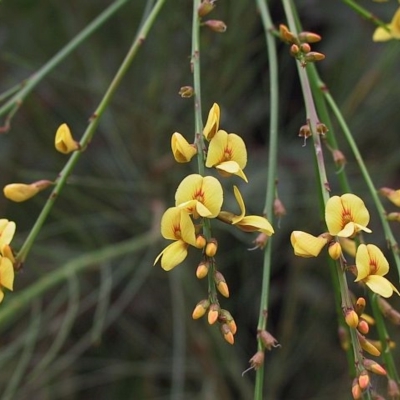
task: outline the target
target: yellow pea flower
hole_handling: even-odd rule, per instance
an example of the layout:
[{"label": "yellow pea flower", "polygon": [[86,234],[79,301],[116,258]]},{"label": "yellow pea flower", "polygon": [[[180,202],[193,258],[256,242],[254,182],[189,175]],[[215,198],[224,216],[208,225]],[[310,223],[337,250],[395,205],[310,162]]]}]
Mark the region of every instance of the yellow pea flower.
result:
[{"label": "yellow pea flower", "polygon": [[223,190],[221,184],[216,178],[209,176],[204,177],[198,174],[191,174],[183,179],[179,185],[175,194],[176,206],[184,209],[196,219],[200,217],[215,218],[220,212],[223,201]]},{"label": "yellow pea flower", "polygon": [[358,197],[352,194],[345,194],[341,196],[334,196],[329,199],[326,205],[325,212],[325,219],[330,234],[334,236],[347,237],[352,237],[360,230],[371,233],[370,229],[365,226],[369,223],[369,213],[363,201]]},{"label": "yellow pea flower", "polygon": [[197,148],[193,145],[189,144],[185,138],[179,133],[175,132],[171,138],[171,146],[174,158],[179,163],[185,163],[190,161],[195,154],[197,154]]},{"label": "yellow pea flower", "polygon": [[376,28],[373,35],[373,41],[377,42],[386,41],[393,39],[400,39],[400,8],[398,8],[393,17],[390,23],[386,25],[388,29],[381,27]]},{"label": "yellow pea flower", "polygon": [[1,303],[4,297],[3,287],[8,289],[12,291],[13,289],[14,273],[14,269],[12,263],[8,258],[0,256],[0,301]]},{"label": "yellow pea flower", "polygon": [[363,281],[372,291],[384,297],[390,297],[393,293],[393,291],[400,295],[399,291],[395,287],[391,282],[383,277],[389,272],[389,264],[382,252],[377,246],[370,244],[366,245],[362,244],[358,246],[356,257],[357,275],[355,282]]},{"label": "yellow pea flower", "polygon": [[248,182],[247,178],[243,171],[247,163],[247,152],[245,144],[241,137],[232,133],[228,134],[225,130],[219,130],[210,142],[206,162],[206,167],[216,167],[222,176],[229,176],[233,174],[238,176]]},{"label": "yellow pea flower", "polygon": [[80,149],[80,146],[78,142],[73,139],[71,132],[68,126],[64,122],[58,129],[56,133],[55,140],[55,147],[58,151],[62,153],[67,154],[76,150]]},{"label": "yellow pea flower", "polygon": [[3,190],[4,195],[6,198],[15,202],[22,202],[27,200],[33,197],[42,190],[43,190],[53,183],[47,180],[41,180],[30,184],[16,183],[9,184],[4,187]]},{"label": "yellow pea flower", "polygon": [[4,219],[0,219],[0,286],[0,303],[4,297],[3,287],[13,291],[14,272],[13,264],[14,258],[10,252],[10,247],[9,245],[13,238],[16,228],[15,222]]},{"label": "yellow pea flower", "polygon": [[396,190],[386,187],[384,187],[379,189],[379,193],[383,196],[387,198],[395,205],[399,207],[400,207],[400,189]]},{"label": "yellow pea flower", "polygon": [[165,211],[161,220],[161,234],[166,239],[174,240],[174,242],[167,246],[155,259],[154,264],[155,265],[161,257],[161,266],[164,270],[169,271],[182,262],[186,257],[188,252],[187,250],[189,245],[196,246],[195,227],[188,213],[184,209],[176,207],[171,207]]},{"label": "yellow pea flower", "polygon": [[236,215],[230,212],[223,211],[218,215],[218,219],[231,224],[242,230],[246,232],[253,232],[258,231],[270,236],[274,233],[274,229],[267,219],[261,216],[251,215],[245,217],[246,210],[244,201],[240,192],[238,188],[234,185],[234,194],[239,206],[241,213],[240,215]]},{"label": "yellow pea flower", "polygon": [[15,233],[16,227],[16,226],[15,222],[7,220],[8,219],[0,219],[0,254],[4,256],[3,252],[3,248],[5,245],[9,245],[12,240]]},{"label": "yellow pea flower", "polygon": [[205,127],[204,125],[203,133],[204,137],[209,141],[212,139],[217,132],[219,128],[220,114],[220,108],[218,104],[214,103],[209,112],[207,121]]},{"label": "yellow pea flower", "polygon": [[306,258],[313,257],[317,257],[323,248],[328,242],[327,238],[321,237],[322,236],[316,237],[308,233],[301,231],[293,231],[290,238],[294,251],[295,255]]}]

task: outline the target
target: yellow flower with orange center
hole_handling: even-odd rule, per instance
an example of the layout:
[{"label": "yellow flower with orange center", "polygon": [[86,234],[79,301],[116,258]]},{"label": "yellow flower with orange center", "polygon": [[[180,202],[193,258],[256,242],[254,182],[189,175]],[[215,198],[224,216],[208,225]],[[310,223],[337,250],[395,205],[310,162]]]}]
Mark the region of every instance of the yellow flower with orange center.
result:
[{"label": "yellow flower with orange center", "polygon": [[323,248],[328,242],[327,238],[322,236],[316,237],[308,233],[301,231],[293,231],[290,238],[294,251],[295,255],[306,258],[313,257],[317,257]]},{"label": "yellow flower with orange center", "polygon": [[236,215],[230,212],[225,211],[221,211],[217,218],[223,221],[229,223],[246,232],[253,232],[258,231],[270,236],[274,233],[274,229],[267,219],[261,216],[251,215],[245,217],[246,210],[244,201],[240,192],[238,188],[234,185],[234,194],[239,206],[241,212],[240,215]]},{"label": "yellow flower with orange center", "polygon": [[247,152],[245,144],[241,137],[233,133],[228,134],[225,130],[219,130],[214,136],[210,142],[207,155],[206,164],[207,168],[215,167],[220,173],[223,176],[237,175],[247,182],[247,178],[243,171],[247,163]]},{"label": "yellow flower with orange center", "polygon": [[373,35],[373,41],[378,42],[383,41],[387,41],[393,39],[400,39],[400,8],[398,8],[393,17],[390,23],[386,25],[386,30],[385,28],[380,26],[381,27],[376,28]]},{"label": "yellow flower with orange center", "polygon": [[175,194],[176,206],[184,209],[196,219],[200,217],[214,218],[219,214],[223,201],[223,190],[221,184],[216,178],[209,176],[204,177],[198,174],[191,174],[183,179],[179,185]]},{"label": "yellow flower with orange center", "polygon": [[332,196],[327,202],[325,210],[325,219],[330,234],[334,236],[347,237],[351,237],[361,230],[366,232],[371,233],[370,229],[366,227],[370,221],[369,213],[363,201],[357,196],[348,193],[341,196]]},{"label": "yellow flower with orange center", "polygon": [[389,264],[382,252],[377,246],[370,244],[366,245],[362,244],[358,246],[356,257],[357,275],[355,282],[362,281],[374,292],[384,297],[390,297],[393,293],[393,291],[400,295],[399,291],[395,287],[391,282],[384,277],[389,271]]},{"label": "yellow flower with orange center", "polygon": [[187,256],[189,245],[196,246],[195,228],[192,220],[189,215],[184,209],[177,207],[171,207],[165,211],[161,220],[161,234],[165,239],[174,240],[174,242],[167,246],[156,258],[154,264],[155,265],[161,257],[161,266],[164,270],[169,271],[182,262]]}]

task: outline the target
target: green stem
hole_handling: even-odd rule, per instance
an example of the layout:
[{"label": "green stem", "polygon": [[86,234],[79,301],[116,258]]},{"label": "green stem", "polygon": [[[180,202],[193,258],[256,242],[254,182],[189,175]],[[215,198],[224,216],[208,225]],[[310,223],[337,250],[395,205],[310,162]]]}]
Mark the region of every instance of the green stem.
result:
[{"label": "green stem", "polygon": [[[270,111],[268,173],[267,180],[264,213],[273,224],[273,205],[275,196],[277,167],[278,139],[279,92],[278,83],[278,71],[277,52],[275,38],[272,33],[274,29],[273,23],[266,2],[262,0],[255,0],[259,9],[264,29],[268,53],[270,86]],[[257,329],[258,332],[266,329],[267,325],[267,315],[269,295],[271,266],[272,242],[271,237],[268,241],[264,254],[261,296]],[[263,400],[264,365],[257,369],[254,393],[254,400]],[[258,350],[264,350],[262,342],[258,338]]]},{"label": "green stem", "polygon": [[120,8],[130,0],[117,0],[107,8],[78,34],[63,48],[57,53],[45,64],[29,78],[23,82],[21,89],[9,100],[0,109],[0,116],[4,115],[15,107],[15,105],[20,105],[29,94],[42,79],[48,74],[75,49],[114,14]]},{"label": "green stem", "polygon": [[[115,93],[134,58],[138,50],[144,42],[149,31],[155,21],[158,14],[166,0],[158,0],[145,22],[141,27],[127,54],[95,112],[91,116],[89,125],[84,133],[80,142],[81,149],[85,149],[90,142],[97,128],[100,118],[111,101]],[[53,190],[46,203],[18,254],[16,258],[16,262],[24,262],[36,238],[40,231],[56,200],[79,159],[83,151],[75,151],[72,155],[60,173]]]}]

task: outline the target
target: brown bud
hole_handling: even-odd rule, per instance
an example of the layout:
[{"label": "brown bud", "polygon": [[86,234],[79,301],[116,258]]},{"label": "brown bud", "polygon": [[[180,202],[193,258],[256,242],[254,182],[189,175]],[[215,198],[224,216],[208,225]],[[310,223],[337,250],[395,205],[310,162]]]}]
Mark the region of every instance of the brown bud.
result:
[{"label": "brown bud", "polygon": [[219,321],[228,324],[229,327],[233,335],[235,335],[237,331],[237,327],[235,322],[230,312],[224,309],[220,309],[219,316]]},{"label": "brown bud", "polygon": [[216,239],[215,238],[211,238],[207,244],[205,248],[205,252],[208,257],[214,257],[217,251],[218,245],[218,243]]},{"label": "brown bud", "polygon": [[307,138],[311,136],[311,131],[309,125],[306,124],[302,126],[301,125],[298,136],[301,137]]},{"label": "brown bud", "polygon": [[206,277],[208,273],[209,269],[209,262],[205,261],[203,261],[199,263],[199,264],[196,271],[196,276],[198,279],[202,279]]},{"label": "brown bud", "polygon": [[379,375],[387,375],[386,370],[379,364],[376,361],[368,359],[364,359],[363,364],[364,366],[367,370]]},{"label": "brown bud", "polygon": [[189,98],[193,96],[194,92],[194,90],[192,86],[184,86],[182,87],[181,87],[178,93],[182,98]]},{"label": "brown bud", "polygon": [[215,7],[215,1],[213,0],[203,0],[199,7],[198,8],[198,16],[201,18],[205,16],[211,12]]},{"label": "brown bud", "polygon": [[258,370],[264,363],[264,351],[257,351],[249,361],[251,368],[254,368],[254,370]]},{"label": "brown bud", "polygon": [[258,336],[266,350],[271,350],[273,346],[274,348],[282,346],[278,343],[278,342],[276,338],[273,337],[270,333],[265,330],[263,330],[258,333]]},{"label": "brown bud", "polygon": [[320,41],[321,40],[321,36],[317,34],[312,32],[308,32],[304,31],[304,32],[299,33],[298,37],[301,42],[311,43],[315,43]]},{"label": "brown bud", "polygon": [[319,135],[324,135],[329,131],[326,125],[322,123],[318,122],[316,125],[316,130]]},{"label": "brown bud", "polygon": [[304,56],[304,60],[307,62],[313,62],[320,61],[325,59],[325,55],[321,53],[317,52],[309,52]]},{"label": "brown bud", "polygon": [[347,325],[352,328],[356,328],[358,325],[359,319],[357,313],[353,310],[346,310],[345,313],[345,320]]},{"label": "brown bud", "polygon": [[223,21],[217,20],[208,20],[204,22],[201,24],[206,26],[215,32],[222,33],[223,33],[227,30],[227,26],[226,25]]},{"label": "brown bud", "polygon": [[274,200],[273,207],[274,215],[278,217],[282,217],[282,216],[286,215],[286,210],[282,202],[279,198],[275,198]]},{"label": "brown bud", "polygon": [[209,300],[207,299],[203,299],[205,300],[202,300],[198,303],[193,311],[192,316],[193,319],[198,319],[205,315],[206,312],[210,304]]},{"label": "brown bud", "polygon": [[387,214],[386,218],[389,222],[390,221],[400,222],[400,213],[398,212],[392,212],[388,214]]},{"label": "brown bud", "polygon": [[344,155],[341,150],[335,149],[332,152],[333,159],[336,165],[340,167],[346,164],[347,161]]},{"label": "brown bud", "polygon": [[255,248],[265,249],[264,248],[268,242],[269,236],[264,233],[259,233],[255,240],[252,242],[255,243]]}]

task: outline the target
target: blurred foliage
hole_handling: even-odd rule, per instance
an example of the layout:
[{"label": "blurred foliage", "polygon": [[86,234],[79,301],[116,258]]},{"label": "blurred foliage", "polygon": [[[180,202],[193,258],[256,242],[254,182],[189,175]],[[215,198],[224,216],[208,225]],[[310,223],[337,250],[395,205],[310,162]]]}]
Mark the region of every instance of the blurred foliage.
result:
[{"label": "blurred foliage", "polygon": [[[252,399],[253,371],[241,376],[256,349],[256,330],[263,253],[247,250],[255,236],[229,232],[220,224],[216,224],[220,247],[218,259],[232,294],[222,305],[231,311],[239,328],[234,347],[229,346],[205,320],[191,321],[192,307],[206,295],[206,283],[195,278],[197,259],[193,252],[184,264],[167,274],[152,262],[165,243],[161,240],[134,253],[109,260],[97,260],[90,269],[66,279],[1,326],[0,379],[0,399],[217,399]],[[191,2],[180,0],[167,2],[99,126],[98,131],[57,202],[16,281],[14,293],[7,293],[3,306],[46,275],[81,256],[148,232],[160,220],[158,211],[172,205],[176,186],[192,166],[176,166],[170,152],[170,135],[177,130],[190,139],[194,129],[192,101],[178,97],[179,87],[190,84]],[[306,119],[294,61],[285,45],[280,45],[280,113],[279,194],[288,212],[275,231],[268,329],[283,346],[266,355],[266,399],[297,399],[328,400],[349,398],[350,381],[346,359],[337,339],[337,320],[329,271],[323,258],[314,260],[294,258],[288,237],[294,228],[318,233],[317,207],[311,143],[305,147],[297,132]],[[398,100],[400,96],[398,42],[372,43],[373,27],[340,2],[296,1],[304,28],[324,36],[315,49],[326,54],[326,60],[318,65],[321,75],[342,109],[373,176],[376,186],[400,187],[400,146]],[[130,1],[39,84],[16,114],[9,132],[0,136],[0,184],[55,178],[67,159],[53,149],[55,130],[66,121],[78,139],[133,40],[146,6],[146,1]],[[223,127],[244,137],[249,149],[248,185],[239,185],[250,213],[261,213],[264,204],[268,134],[269,90],[267,57],[264,34],[254,2],[220,0],[212,17],[224,20],[229,28],[223,35],[203,30],[201,56],[204,118],[213,101],[221,105]],[[102,0],[60,2],[18,0],[1,2],[0,51],[0,92],[29,77],[111,2]],[[0,198],[0,216],[17,222],[16,249],[23,242],[47,198],[44,192],[28,202],[17,205]],[[367,194],[355,163],[343,140],[341,148],[348,158],[347,168],[356,195]],[[389,21],[393,8],[364,1],[365,5]],[[277,24],[285,22],[280,2],[271,1],[272,13]],[[384,243],[373,208],[371,211],[375,241]],[[333,168],[329,172],[333,194],[338,188]],[[385,381],[374,377],[373,386],[384,391]],[[226,196],[226,208],[235,203],[233,197]],[[399,332],[392,330],[392,339],[399,341]],[[392,282],[399,282],[393,270]],[[398,298],[390,302],[399,307]]]}]

